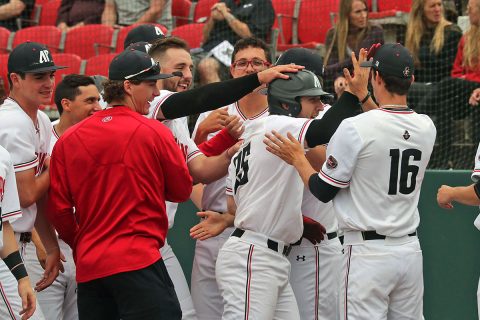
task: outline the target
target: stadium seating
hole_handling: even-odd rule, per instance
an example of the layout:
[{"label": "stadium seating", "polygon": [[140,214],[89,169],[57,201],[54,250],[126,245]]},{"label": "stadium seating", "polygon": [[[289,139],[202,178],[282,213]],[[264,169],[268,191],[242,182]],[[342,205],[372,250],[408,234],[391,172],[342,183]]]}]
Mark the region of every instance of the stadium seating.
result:
[{"label": "stadium seating", "polygon": [[36,9],[40,11],[38,25],[51,25],[55,27],[58,14],[58,11],[61,4],[61,0],[50,0],[42,5],[38,5]]},{"label": "stadium seating", "polygon": [[7,78],[8,71],[7,67],[8,63],[8,54],[0,54],[0,78],[2,82],[6,94],[8,95],[9,91],[8,76]]},{"label": "stadium seating", "polygon": [[104,54],[92,57],[87,60],[86,63],[84,74],[91,76],[94,75],[102,75],[108,77],[108,69],[109,65],[112,60],[117,54],[115,53],[110,53],[108,54]]},{"label": "stadium seating", "polygon": [[298,18],[301,23],[298,24],[298,43],[306,44],[309,43],[325,43],[325,40],[327,32],[332,26],[331,17],[331,13],[337,13],[338,11],[340,0],[325,0],[319,3],[317,0],[302,0],[300,7],[299,18]]},{"label": "stadium seating", "polygon": [[198,23],[204,23],[210,16],[211,8],[214,4],[218,2],[218,0],[198,0],[195,7],[194,11],[194,15],[193,22]]},{"label": "stadium seating", "polygon": [[18,45],[24,42],[28,41],[32,41],[41,43],[46,45],[50,49],[52,53],[59,52],[60,45],[62,34],[61,30],[54,26],[36,26],[32,27],[21,29],[14,33],[12,48],[14,48]]},{"label": "stadium seating", "polygon": [[172,29],[171,35],[181,38],[186,41],[191,49],[200,47],[203,37],[203,31],[204,23],[194,23],[192,24],[185,25]]},{"label": "stadium seating", "polygon": [[192,22],[193,19],[192,14],[193,16],[192,4],[190,0],[176,0],[172,2],[172,17],[174,22],[173,25],[175,27],[181,26]]},{"label": "stadium seating", "polygon": [[8,44],[11,33],[9,30],[3,27],[0,27],[0,53],[3,52],[8,52]]},{"label": "stadium seating", "polygon": [[272,0],[272,4],[275,12],[275,19],[273,28],[279,28],[278,45],[290,44],[292,40],[292,36],[293,24],[298,23],[298,19],[294,16],[294,12],[296,1],[294,0]]},{"label": "stadium seating", "polygon": [[[125,39],[130,30],[138,26],[138,24],[120,28],[116,39],[115,50],[115,52],[122,52],[124,48],[123,49]],[[166,36],[168,32],[168,30],[164,25],[158,24],[154,24],[159,27]]]},{"label": "stadium seating", "polygon": [[67,32],[65,41],[64,50],[65,53],[71,53],[79,55],[83,59],[87,59],[93,56],[100,54],[110,53],[113,47],[114,39],[113,40],[114,29],[108,26],[99,24],[94,24],[90,25],[87,25],[75,28]]}]

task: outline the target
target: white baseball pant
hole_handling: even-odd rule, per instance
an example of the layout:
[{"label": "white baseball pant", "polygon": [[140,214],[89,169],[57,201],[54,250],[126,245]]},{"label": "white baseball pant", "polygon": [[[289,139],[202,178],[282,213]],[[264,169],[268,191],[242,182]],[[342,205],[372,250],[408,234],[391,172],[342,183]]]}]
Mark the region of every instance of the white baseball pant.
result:
[{"label": "white baseball pant", "polygon": [[[50,286],[42,291],[37,293],[37,304],[41,306],[46,319],[51,320],[78,320],[77,295],[76,270],[71,248],[62,240],[58,239],[60,249],[66,260],[63,264],[65,272],[60,272],[58,276]],[[43,275],[44,270],[39,262],[36,253],[35,245],[29,245],[26,249],[26,254],[25,261],[27,266],[27,270],[33,284],[39,281]]]},{"label": "white baseball pant", "polygon": [[[218,285],[223,298],[224,306],[224,311],[222,319],[228,320],[249,319],[272,319],[299,320],[300,316],[294,294],[289,282],[290,264],[287,258],[281,254],[267,247],[267,238],[260,234],[246,231],[241,238],[231,236],[220,250],[216,266],[216,273]],[[283,249],[282,245],[278,246]]]},{"label": "white baseball pant", "polygon": [[166,238],[164,246],[160,250],[162,258],[166,267],[168,273],[174,285],[175,290],[177,297],[179,301],[182,312],[182,320],[195,320],[197,319],[190,292],[185,276],[180,264],[171,247],[167,242]]},{"label": "white baseball pant", "polygon": [[219,236],[202,241],[197,241],[196,244],[191,277],[191,290],[193,303],[196,311],[198,320],[221,320],[223,312],[223,302],[222,297],[218,288],[215,272],[217,257],[220,249],[224,244],[234,230],[233,228],[226,228]]},{"label": "white baseball pant", "polygon": [[[22,309],[22,303],[18,293],[18,285],[17,281],[3,261],[4,260],[0,259],[0,297],[1,295],[0,304],[0,319],[5,320],[17,320],[22,318],[18,315]],[[32,246],[34,247],[33,243],[27,243],[19,242],[20,233],[15,233],[21,255],[28,272],[28,266],[26,260],[26,250],[29,250]],[[44,320],[46,319],[43,314],[41,308],[37,301],[36,306],[36,310],[34,314],[30,319],[37,320]],[[35,282],[30,278],[32,289],[35,285]]]},{"label": "white baseball pant", "polygon": [[399,238],[392,238],[388,237],[384,240],[363,240],[360,232],[344,232],[344,244],[345,248],[340,289],[340,320],[369,320],[373,319],[380,320],[384,319],[391,320],[418,320],[423,318],[423,271],[422,253],[417,236],[407,236]]},{"label": "white baseball pant", "polygon": [[327,239],[314,246],[309,240],[303,238],[300,245],[293,246],[288,257],[291,264],[290,283],[294,292],[302,320],[338,320],[338,297],[340,274],[342,262],[342,245],[337,237],[329,240]]}]

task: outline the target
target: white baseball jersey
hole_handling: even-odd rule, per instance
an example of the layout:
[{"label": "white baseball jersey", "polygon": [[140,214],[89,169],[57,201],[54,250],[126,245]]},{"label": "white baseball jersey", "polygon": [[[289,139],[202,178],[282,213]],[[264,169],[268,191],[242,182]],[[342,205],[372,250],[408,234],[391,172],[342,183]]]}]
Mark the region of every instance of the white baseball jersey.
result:
[{"label": "white baseball jersey", "polygon": [[[226,180],[226,176],[204,186],[202,198],[202,208],[205,210],[211,210],[219,212],[227,212],[227,207],[225,193]],[[239,116],[244,123],[243,126],[248,126],[249,122],[253,120],[269,116],[268,107],[254,117],[248,118],[243,114],[239,107],[238,101],[227,106],[227,111],[229,115],[234,115]],[[201,114],[197,120],[192,136],[195,137],[198,126],[212,112],[210,111]],[[219,132],[209,134],[208,139],[210,139]]]},{"label": "white baseball jersey", "polygon": [[[9,153],[4,148],[0,146],[0,210],[1,216],[0,223],[7,221],[11,222],[22,216],[18,195],[14,169]],[[0,225],[0,250],[3,246],[3,229]]]},{"label": "white baseball jersey", "polygon": [[[34,168],[37,176],[42,172],[45,160],[49,151],[49,146],[52,129],[52,126],[47,115],[41,111],[37,111],[38,124],[34,124],[32,120],[13,99],[7,98],[0,107],[0,145],[4,147],[10,154],[14,167],[15,172],[19,172]],[[22,208],[22,218],[18,219],[11,224],[15,232],[30,232],[33,228],[36,216],[36,205],[34,204],[27,208]]]},{"label": "white baseball jersey", "polygon": [[[385,109],[381,108],[344,120],[341,124],[330,141],[327,150],[327,159],[319,174],[320,178],[328,184],[341,188],[333,201],[341,230],[374,230],[383,235],[395,237],[400,237],[412,233],[417,229],[419,222],[418,204],[420,189],[435,140],[436,130],[432,121],[428,116],[418,114],[410,109]],[[385,135],[389,139],[382,139]]]},{"label": "white baseball jersey", "polygon": [[266,150],[266,146],[263,142],[265,133],[269,133],[273,130],[285,135],[289,132],[297,138],[300,143],[304,144],[305,134],[312,120],[308,119],[293,118],[284,116],[272,115],[253,121],[245,128],[244,141],[240,150],[232,159],[227,180],[227,194],[233,195],[237,206],[235,218],[235,227],[260,233],[265,235],[274,240],[279,240],[285,243],[294,243],[301,238],[303,230],[301,207],[302,196],[304,187],[300,177],[294,168]]},{"label": "white baseball jersey", "polygon": [[[203,154],[191,138],[189,132],[187,122],[187,117],[179,118],[178,119],[161,121],[161,122],[169,128],[182,152],[187,163],[196,157]],[[175,93],[165,90],[161,90],[160,95],[151,102],[148,117],[155,119],[158,112],[163,102],[166,98]],[[166,207],[169,229],[173,226],[175,214],[179,204],[166,201]]]},{"label": "white baseball jersey", "polygon": [[475,182],[479,181],[480,177],[480,144],[479,144],[475,158],[475,166],[471,176],[471,179]]}]

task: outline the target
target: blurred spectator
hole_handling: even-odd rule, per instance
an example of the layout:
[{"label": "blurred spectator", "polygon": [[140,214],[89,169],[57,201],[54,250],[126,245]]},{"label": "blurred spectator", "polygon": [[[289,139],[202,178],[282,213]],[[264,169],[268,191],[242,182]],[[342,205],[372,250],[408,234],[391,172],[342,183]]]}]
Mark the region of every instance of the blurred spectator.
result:
[{"label": "blurred spectator", "polygon": [[407,28],[405,45],[413,55],[415,63],[415,80],[409,92],[408,100],[409,106],[419,112],[426,112],[425,98],[432,90],[433,84],[449,76],[456,55],[458,43],[462,35],[461,29],[455,24],[445,19],[444,14],[444,8],[441,0],[413,0],[412,7],[408,23]]},{"label": "blurred spectator", "polygon": [[9,29],[10,31],[14,31],[18,30],[16,19],[18,18],[29,19],[34,5],[35,0],[0,0],[0,26]]},{"label": "blurred spectator", "polygon": [[340,89],[346,87],[346,81],[343,75],[343,68],[352,68],[351,55],[352,51],[358,55],[360,48],[370,48],[372,44],[379,43],[384,44],[384,36],[382,28],[371,24],[368,20],[368,10],[366,0],[341,0],[339,7],[339,15],[336,25],[327,32],[326,40],[325,71],[324,78],[327,92],[332,90],[332,80],[334,92],[344,92]]},{"label": "blurred spectator", "polygon": [[102,23],[111,26],[117,25],[122,26],[126,26],[138,23],[158,23],[163,25],[170,30],[172,29],[172,15],[171,10],[172,4],[172,0],[137,0],[133,1],[129,0],[105,0],[105,7],[102,14]]},{"label": "blurred spectator", "polygon": [[480,120],[480,115],[479,108],[474,105],[469,105],[469,100],[473,91],[479,87],[480,77],[480,0],[469,0],[467,7],[470,23],[470,28],[462,37],[459,43],[457,53],[451,73],[451,77],[443,79],[435,88],[433,92],[428,98],[426,103],[435,107],[435,111],[437,114],[437,128],[438,132],[437,136],[438,146],[434,152],[434,161],[431,165],[440,168],[459,167],[471,166],[471,164],[459,163],[461,164],[452,163],[451,158],[456,153],[451,150],[453,139],[453,120],[458,119],[462,119],[469,116],[473,117],[473,141],[480,141],[480,127],[478,124]]},{"label": "blurred spectator", "polygon": [[63,31],[67,31],[72,28],[89,24],[97,24],[101,23],[101,16],[104,9],[105,0],[62,0],[59,10],[56,25]]},{"label": "blurred spectator", "polygon": [[267,42],[275,17],[275,15],[271,0],[224,0],[213,5],[211,9],[211,14],[206,23],[203,30],[203,52],[195,57],[200,60],[197,68],[200,78],[200,84],[204,84],[220,81],[220,70],[221,66],[219,60],[209,54],[210,50],[214,49],[225,40],[230,43],[231,50],[225,60],[230,61],[233,50],[233,46],[240,38],[255,37]]}]

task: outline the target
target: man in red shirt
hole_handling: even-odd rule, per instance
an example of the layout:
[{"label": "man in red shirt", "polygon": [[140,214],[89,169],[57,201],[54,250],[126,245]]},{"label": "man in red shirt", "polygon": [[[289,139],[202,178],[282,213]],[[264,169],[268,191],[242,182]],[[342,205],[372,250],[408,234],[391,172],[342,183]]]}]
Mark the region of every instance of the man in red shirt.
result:
[{"label": "man in red shirt", "polygon": [[192,187],[192,181],[181,153],[170,131],[162,123],[143,117],[148,113],[149,103],[159,92],[156,86],[156,79],[163,79],[173,76],[159,73],[159,67],[147,54],[133,50],[127,50],[115,57],[109,68],[109,78],[104,87],[104,98],[111,108],[96,113],[87,119],[74,126],[59,139],[53,151],[51,163],[51,184],[48,215],[63,240],[72,247],[77,269],[79,319],[181,319],[181,312],[177,298],[159,251],[165,240],[168,224],[164,201],[181,202],[188,200]]}]

